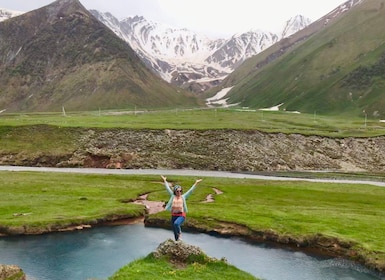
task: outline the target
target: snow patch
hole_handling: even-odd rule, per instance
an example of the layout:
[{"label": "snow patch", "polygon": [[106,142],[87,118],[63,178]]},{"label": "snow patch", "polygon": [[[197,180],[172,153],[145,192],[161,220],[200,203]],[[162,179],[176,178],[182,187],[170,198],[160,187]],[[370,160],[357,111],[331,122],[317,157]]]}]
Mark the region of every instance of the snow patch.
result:
[{"label": "snow patch", "polygon": [[258,110],[265,111],[279,111],[279,108],[285,103],[281,103],[281,104],[268,108],[262,108]]},{"label": "snow patch", "polygon": [[0,22],[3,21],[4,21],[13,17],[19,16],[20,15],[24,13],[24,12],[10,10],[2,8],[0,8]]},{"label": "snow patch", "polygon": [[214,96],[210,98],[206,99],[206,105],[210,107],[216,106],[220,105],[218,106],[224,107],[235,106],[238,104],[228,104],[227,102],[228,98],[224,98],[227,94],[233,87],[228,87],[230,88],[225,88],[220,91]]}]

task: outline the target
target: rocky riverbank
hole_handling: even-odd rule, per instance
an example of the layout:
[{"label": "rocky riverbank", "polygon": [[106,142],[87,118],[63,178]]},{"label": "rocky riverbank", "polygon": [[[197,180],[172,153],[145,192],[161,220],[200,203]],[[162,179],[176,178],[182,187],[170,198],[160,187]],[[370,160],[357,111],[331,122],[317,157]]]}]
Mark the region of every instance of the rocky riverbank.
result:
[{"label": "rocky riverbank", "polygon": [[248,172],[265,171],[297,171],[324,170],[348,172],[385,172],[385,137],[361,138],[331,138],[316,136],[306,136],[297,134],[265,133],[254,130],[245,131],[237,130],[143,130],[121,129],[79,129],[75,132],[79,135],[73,144],[74,150],[69,153],[58,155],[54,149],[43,153],[29,153],[21,149],[17,152],[10,152],[0,149],[0,165],[44,166],[49,167],[81,167],[143,169],[147,168],[156,169],[191,169]]}]

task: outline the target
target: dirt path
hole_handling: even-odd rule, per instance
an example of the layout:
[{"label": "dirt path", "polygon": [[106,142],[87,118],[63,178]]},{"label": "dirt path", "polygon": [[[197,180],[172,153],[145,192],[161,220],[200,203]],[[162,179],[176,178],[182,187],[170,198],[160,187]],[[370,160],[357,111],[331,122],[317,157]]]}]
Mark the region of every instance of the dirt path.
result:
[{"label": "dirt path", "polygon": [[147,210],[148,214],[153,214],[158,213],[162,211],[164,211],[164,206],[165,206],[164,202],[158,201],[151,201],[147,200],[149,194],[145,194],[141,196],[135,201],[132,203],[145,205],[145,206]]}]

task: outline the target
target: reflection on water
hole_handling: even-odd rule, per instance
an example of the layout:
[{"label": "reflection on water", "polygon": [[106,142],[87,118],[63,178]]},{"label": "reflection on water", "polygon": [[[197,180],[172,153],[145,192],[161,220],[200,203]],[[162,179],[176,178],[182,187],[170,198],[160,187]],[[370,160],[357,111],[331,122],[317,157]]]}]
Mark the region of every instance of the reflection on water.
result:
[{"label": "reflection on water", "polygon": [[[90,230],[67,233],[58,233],[36,236],[0,238],[0,264],[18,264],[27,274],[29,280],[67,280],[106,279],[124,265],[134,260],[145,256],[156,249],[160,243],[172,237],[171,231],[154,228],[146,228],[142,224],[134,225],[95,228]],[[263,279],[272,280],[302,280],[333,280],[337,279],[348,280],[364,280],[385,279],[362,267],[341,259],[323,259],[310,256],[303,253],[252,245],[236,239],[219,238],[203,234],[195,234],[183,233],[184,242],[200,247],[210,256],[218,258],[224,257],[232,264],[243,270]]]}]

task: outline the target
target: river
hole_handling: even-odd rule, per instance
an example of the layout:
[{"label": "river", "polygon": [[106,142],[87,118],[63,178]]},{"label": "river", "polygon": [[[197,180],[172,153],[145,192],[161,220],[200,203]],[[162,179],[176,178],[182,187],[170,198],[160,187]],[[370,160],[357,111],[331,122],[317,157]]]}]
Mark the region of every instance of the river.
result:
[{"label": "river", "polygon": [[[26,273],[29,280],[67,280],[106,279],[114,274],[118,269],[132,261],[145,256],[154,251],[160,243],[172,237],[172,230],[146,227],[142,224],[136,224],[123,226],[99,227],[82,231],[49,234],[45,235],[16,237],[0,237],[0,263],[19,265]],[[313,256],[300,252],[268,247],[264,245],[250,244],[238,239],[216,237],[205,234],[183,233],[183,242],[200,247],[209,256],[219,258],[225,257],[229,263],[260,278],[268,280],[366,280],[385,279],[360,265],[338,258],[325,258]]]}]

